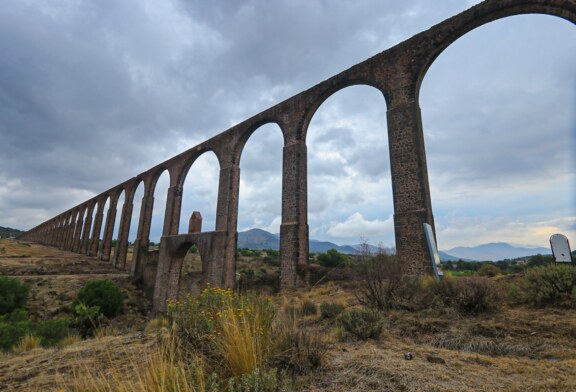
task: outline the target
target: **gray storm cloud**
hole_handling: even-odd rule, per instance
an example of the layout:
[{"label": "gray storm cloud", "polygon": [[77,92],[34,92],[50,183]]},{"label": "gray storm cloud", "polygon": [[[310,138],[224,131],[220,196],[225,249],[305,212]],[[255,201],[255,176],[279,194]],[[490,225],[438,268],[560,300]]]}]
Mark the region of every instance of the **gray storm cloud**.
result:
[{"label": "gray storm cloud", "polygon": [[[308,1],[272,2],[263,0],[206,2],[200,1],[62,1],[28,2],[10,0],[0,10],[0,225],[27,229],[106,189],[351,66],[467,8],[473,2],[381,1],[348,2]],[[496,222],[513,221],[514,235],[504,231],[498,235],[518,239],[518,231],[527,233],[522,243],[545,244],[547,240],[532,227],[566,230],[569,237],[576,235],[573,227],[575,167],[573,159],[576,124],[576,28],[559,18],[523,15],[491,23],[464,36],[441,54],[424,79],[420,96],[435,219],[439,228],[439,245],[466,245],[477,240],[474,233],[490,233]],[[394,242],[388,225],[392,207],[386,128],[386,104],[380,93],[367,87],[353,87],[332,96],[313,117],[309,132],[309,197],[311,230],[317,238],[355,244],[364,226],[372,241]],[[273,125],[257,130],[248,143],[241,161],[240,230],[258,223],[272,230],[279,221],[282,136]],[[206,222],[213,221],[218,169],[214,160],[207,158],[191,169],[186,185],[182,222],[193,209],[202,209]],[[162,217],[157,217],[152,232],[158,234]],[[161,206],[164,196],[158,193],[156,206]],[[347,238],[345,227],[353,228]]]}]

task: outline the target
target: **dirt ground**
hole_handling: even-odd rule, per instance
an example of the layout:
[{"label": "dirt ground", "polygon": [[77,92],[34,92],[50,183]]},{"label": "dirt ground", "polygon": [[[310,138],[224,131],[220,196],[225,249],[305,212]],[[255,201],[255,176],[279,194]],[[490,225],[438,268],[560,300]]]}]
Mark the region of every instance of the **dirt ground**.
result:
[{"label": "dirt ground", "polygon": [[[329,349],[321,367],[306,374],[298,375],[294,381],[295,388],[304,391],[576,391],[576,309],[534,309],[504,305],[498,312],[477,316],[464,316],[448,311],[441,313],[431,311],[411,312],[392,311],[386,314],[386,325],[380,339],[363,342],[342,340],[333,322],[321,319],[319,314],[307,316],[306,324],[320,329],[329,345]],[[0,274],[18,277],[31,284],[28,312],[36,319],[45,319],[68,314],[71,300],[85,280],[104,277],[115,280],[126,294],[125,314],[116,321],[115,328],[108,336],[77,342],[63,348],[37,349],[19,354],[0,354],[0,390],[17,391],[49,391],[64,388],[86,368],[104,368],[113,362],[116,369],[125,369],[129,378],[132,362],[154,348],[157,343],[157,335],[143,331],[150,306],[128,276],[95,259],[37,245],[1,240],[0,245]],[[291,303],[297,306],[306,300],[318,305],[324,302],[337,302],[350,306],[357,306],[352,284],[328,282],[314,287],[276,296],[277,303]],[[411,353],[412,359],[405,359],[406,353]]]}]

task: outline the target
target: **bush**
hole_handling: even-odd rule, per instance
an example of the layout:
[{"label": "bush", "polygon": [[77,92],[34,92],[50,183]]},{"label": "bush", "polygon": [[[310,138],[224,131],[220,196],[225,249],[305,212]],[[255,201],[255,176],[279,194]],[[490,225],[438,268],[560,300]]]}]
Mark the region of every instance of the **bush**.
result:
[{"label": "bush", "polygon": [[534,268],[527,271],[521,284],[525,292],[527,301],[531,304],[535,306],[556,305],[561,306],[576,307],[576,268],[571,265],[557,265],[553,264]]},{"label": "bush", "polygon": [[339,252],[335,249],[331,249],[324,253],[320,253],[317,258],[318,262],[321,266],[328,267],[337,267],[351,264],[350,263],[350,259],[345,255]]},{"label": "bush", "polygon": [[499,289],[493,281],[487,278],[473,277],[468,278],[461,278],[454,281],[455,287],[455,295],[452,299],[454,302],[456,309],[464,313],[468,313],[475,314],[493,311],[497,308],[502,297]]},{"label": "bush", "polygon": [[37,325],[36,330],[36,334],[40,339],[42,347],[48,347],[53,346],[63,339],[69,336],[70,332],[70,327],[71,321],[67,319],[58,319],[56,320],[49,320],[41,322]]},{"label": "bush", "polygon": [[337,317],[340,324],[346,332],[361,340],[367,340],[371,338],[378,338],[384,326],[384,319],[380,312],[374,309],[365,308],[363,309],[353,309],[342,313]]},{"label": "bush", "polygon": [[106,317],[111,318],[121,313],[123,308],[123,296],[116,284],[109,280],[94,280],[87,283],[78,293],[73,305],[75,307],[79,304],[83,304],[89,307],[99,307],[101,313]]},{"label": "bush", "polygon": [[28,318],[27,313],[22,310],[17,310],[10,314],[2,316],[0,316],[0,349],[7,351],[17,344],[21,339],[32,331],[32,325]]},{"label": "bush", "polygon": [[479,276],[483,276],[492,277],[499,275],[503,272],[500,268],[493,264],[488,263],[484,263],[478,270],[477,273]]},{"label": "bush", "polygon": [[359,271],[361,282],[360,286],[356,294],[357,299],[361,304],[375,309],[384,310],[396,307],[399,291],[402,285],[403,270],[393,255],[381,254],[369,259],[365,264],[361,265]]},{"label": "bush", "polygon": [[96,336],[96,329],[102,326],[104,315],[100,311],[99,306],[89,307],[82,303],[76,305],[74,309],[75,315],[74,325],[77,330],[82,338],[84,339]]},{"label": "bush", "polygon": [[21,352],[27,351],[26,347],[34,346],[36,341],[44,347],[53,346],[61,340],[69,335],[69,320],[50,320],[41,322],[36,325],[29,321],[27,313],[23,310],[18,310],[8,315],[0,316],[0,349],[7,351],[14,347]]},{"label": "bush", "polygon": [[344,306],[340,304],[336,303],[323,303],[320,305],[320,309],[321,317],[325,319],[332,319],[338,316],[344,310]]},{"label": "bush", "polygon": [[280,258],[279,251],[277,250],[270,249],[266,249],[264,250],[265,256],[263,259],[264,262],[270,265],[277,266],[281,265],[280,264]]},{"label": "bush", "polygon": [[285,322],[279,329],[278,335],[276,338],[278,347],[276,355],[272,359],[273,363],[278,367],[290,370],[294,373],[302,373],[320,367],[328,351],[328,346],[323,337],[325,335],[318,328],[304,328],[298,327],[298,323],[294,322]]},{"label": "bush", "polygon": [[9,277],[0,277],[0,315],[2,315],[10,313],[17,309],[23,308],[27,302],[29,290],[29,286],[21,282],[17,279]]}]

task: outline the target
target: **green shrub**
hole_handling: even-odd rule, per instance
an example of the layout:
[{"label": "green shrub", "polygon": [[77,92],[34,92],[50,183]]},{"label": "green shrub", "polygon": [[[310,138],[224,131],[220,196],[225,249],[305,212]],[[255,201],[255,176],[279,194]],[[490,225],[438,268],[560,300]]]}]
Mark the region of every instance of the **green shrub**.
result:
[{"label": "green shrub", "polygon": [[484,263],[478,270],[477,273],[479,276],[483,276],[492,277],[499,275],[503,272],[500,268],[493,264],[488,263]]},{"label": "green shrub", "polygon": [[0,315],[2,315],[10,313],[17,309],[23,308],[27,302],[29,290],[29,286],[26,284],[21,282],[17,279],[9,277],[0,277]]},{"label": "green shrub", "polygon": [[71,321],[68,319],[58,319],[54,320],[49,320],[40,322],[36,327],[36,334],[41,340],[42,346],[47,347],[53,346],[60,341],[70,335],[70,327]]},{"label": "green shrub", "polygon": [[99,306],[90,307],[82,303],[78,303],[74,308],[75,314],[74,325],[83,339],[95,336],[96,329],[102,326],[104,316],[101,312]]},{"label": "green shrub", "polygon": [[509,301],[514,304],[518,304],[524,302],[525,298],[524,299],[523,293],[520,287],[516,284],[510,284],[507,289],[507,296]]},{"label": "green shrub", "polygon": [[99,307],[101,313],[106,317],[111,318],[121,313],[123,308],[123,298],[122,293],[115,283],[109,280],[94,280],[87,283],[78,293],[73,305],[75,307],[79,304],[83,304],[89,307]]},{"label": "green shrub", "polygon": [[342,313],[337,317],[340,324],[346,332],[361,340],[367,340],[371,338],[378,338],[384,326],[384,318],[378,310],[367,308],[362,309],[353,309]]},{"label": "green shrub", "polygon": [[320,309],[321,317],[325,319],[332,319],[337,317],[344,310],[344,306],[340,304],[336,303],[323,303],[321,304],[320,305]]},{"label": "green shrub", "polygon": [[576,307],[576,268],[571,265],[558,265],[552,264],[531,269],[527,271],[521,284],[525,292],[526,301],[535,306],[542,306],[551,305]]},{"label": "green shrub", "polygon": [[281,265],[280,264],[279,250],[267,249],[265,249],[263,252],[265,253],[265,257],[263,259],[264,262],[270,265],[277,266]]},{"label": "green shrub", "polygon": [[0,349],[7,351],[17,344],[24,336],[31,333],[32,329],[32,324],[28,319],[27,313],[22,310],[17,310],[12,313],[0,317]]},{"label": "green shrub", "polygon": [[61,340],[69,335],[69,320],[50,320],[41,322],[36,325],[29,321],[27,313],[23,310],[17,310],[12,313],[0,317],[0,349],[5,350],[9,350],[13,347],[18,345],[27,335],[32,335],[39,340],[44,347],[53,346]]},{"label": "green shrub", "polygon": [[262,251],[245,248],[241,248],[239,249],[238,250],[238,254],[244,257],[259,257],[261,252]]},{"label": "green shrub", "polygon": [[324,253],[320,253],[317,258],[319,264],[325,267],[337,267],[351,264],[350,263],[350,259],[345,255],[339,252],[335,249],[331,249]]}]

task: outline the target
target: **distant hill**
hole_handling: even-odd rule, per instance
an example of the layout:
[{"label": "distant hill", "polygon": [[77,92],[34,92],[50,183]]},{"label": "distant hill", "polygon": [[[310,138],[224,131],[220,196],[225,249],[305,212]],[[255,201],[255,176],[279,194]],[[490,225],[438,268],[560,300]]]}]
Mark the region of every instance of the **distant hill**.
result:
[{"label": "distant hill", "polygon": [[[261,229],[251,229],[246,231],[238,233],[238,248],[259,249],[272,249],[279,250],[279,234],[273,234]],[[328,250],[333,248],[342,253],[351,254],[358,253],[352,246],[342,246],[329,242],[310,239],[309,244],[309,252],[325,252]]]},{"label": "distant hill", "polygon": [[260,229],[251,229],[244,232],[238,232],[238,241],[237,248],[260,249],[272,249],[279,250],[279,236]]},{"label": "distant hill", "polygon": [[6,238],[15,237],[25,232],[23,232],[23,231],[11,228],[5,227],[0,226],[0,238]]},{"label": "distant hill", "polygon": [[330,242],[325,241],[321,241],[310,239],[309,244],[310,252],[325,252],[331,249],[336,249],[338,252],[348,254],[354,254],[359,253],[354,247],[347,245],[340,246]]},{"label": "distant hill", "polygon": [[[441,261],[457,261],[461,259],[465,261],[496,261],[506,259],[512,259],[530,256],[538,254],[551,254],[550,249],[541,247],[515,247],[507,243],[494,243],[484,244],[472,247],[457,247],[443,251],[439,251]],[[279,234],[273,234],[261,229],[251,229],[244,232],[238,232],[238,248],[259,249],[279,249]],[[361,249],[362,244],[352,245],[339,245],[329,242],[310,239],[309,244],[309,252],[325,252],[333,248],[342,253],[349,254],[359,254]],[[370,252],[374,254],[378,253],[379,248],[373,245],[369,245]],[[383,248],[386,253],[395,254],[395,248]]]},{"label": "distant hill", "polygon": [[445,253],[453,257],[478,261],[495,261],[507,259],[511,259],[530,256],[538,254],[551,254],[551,250],[549,248],[537,247],[532,248],[524,247],[515,247],[507,243],[499,242],[479,245],[474,247],[457,247],[445,251]]},{"label": "distant hill", "polygon": [[[440,260],[443,261],[457,261],[461,259],[461,258],[453,256],[443,251],[439,251]],[[465,261],[471,261],[468,259],[462,259]]]}]

